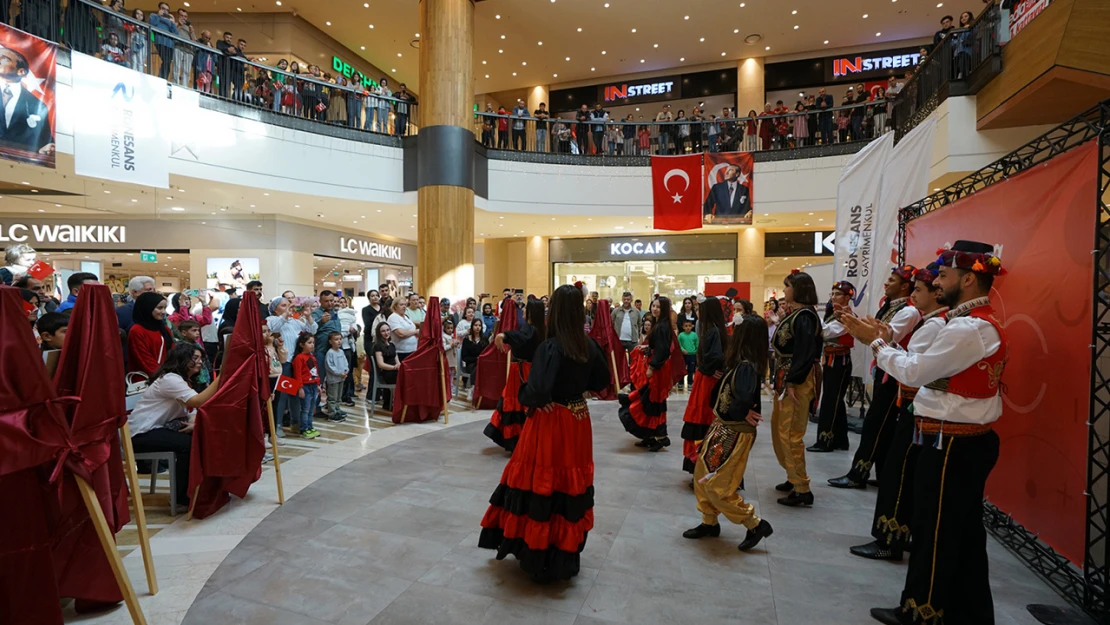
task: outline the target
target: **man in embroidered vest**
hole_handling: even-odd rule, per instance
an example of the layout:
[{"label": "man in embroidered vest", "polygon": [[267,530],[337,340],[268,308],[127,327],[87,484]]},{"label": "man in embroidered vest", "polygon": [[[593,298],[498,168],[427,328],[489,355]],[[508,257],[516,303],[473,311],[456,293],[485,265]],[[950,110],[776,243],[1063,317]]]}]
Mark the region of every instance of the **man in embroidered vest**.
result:
[{"label": "man in embroidered vest", "polygon": [[1002,415],[1001,378],[1008,353],[1008,341],[988,298],[995,276],[1005,273],[990,244],[958,240],[951,249],[941,250],[939,275],[934,281],[940,291],[939,301],[950,308],[945,326],[925,352],[909,354],[888,345],[878,324],[856,334],[858,339],[870,342],[879,365],[905,386],[922,387],[914,401],[919,452],[914,475],[915,507],[910,525],[914,541],[900,606],[892,609],[872,608],[871,617],[887,625],[935,625],[946,622],[991,625],[995,622],[989,579],[985,528],[982,523],[982,507],[985,485],[999,455],[999,438],[991,426]]},{"label": "man in embroidered vest", "polygon": [[851,350],[856,342],[839,319],[836,307],[847,307],[855,293],[855,286],[847,281],[840,281],[833,285],[827,310],[822,324],[824,344],[822,360],[822,389],[818,414],[818,430],[815,444],[807,448],[807,452],[829,452],[849,449],[845,398],[851,378],[852,370]]},{"label": "man in embroidered vest", "polygon": [[[919,388],[899,384],[897,406],[898,414],[890,447],[888,451],[889,469],[881,475],[871,533],[876,539],[868,544],[851,547],[851,554],[870,559],[900,561],[910,542],[910,527],[914,506],[913,479],[919,447],[915,443],[915,423],[912,403]],[[945,325],[947,309],[937,300],[940,292],[934,282],[939,270],[937,263],[930,263],[927,268],[917,270],[911,301],[923,316],[914,331],[906,351],[911,354],[925,352]],[[843,325],[851,332],[867,325],[855,317],[843,316]],[[890,331],[883,326],[883,338],[890,338]]]},{"label": "man in embroidered vest", "polygon": [[[899,383],[878,365],[874,369],[874,380],[871,403],[865,416],[860,442],[849,472],[844,476],[827,480],[830,485],[840,488],[866,488],[873,467],[881,474],[894,431],[894,424],[897,415],[896,404]],[[909,296],[913,289],[916,268],[908,264],[894,268],[884,286],[885,301],[877,315],[878,321],[891,327],[893,342],[905,348],[915,327],[920,320],[920,313],[910,304]]]}]

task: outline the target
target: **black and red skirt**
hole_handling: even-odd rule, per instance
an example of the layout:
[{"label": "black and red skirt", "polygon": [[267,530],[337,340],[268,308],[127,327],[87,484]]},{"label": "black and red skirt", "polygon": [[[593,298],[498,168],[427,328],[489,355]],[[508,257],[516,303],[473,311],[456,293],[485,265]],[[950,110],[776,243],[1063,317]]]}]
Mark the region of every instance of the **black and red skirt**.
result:
[{"label": "black and red skirt", "polygon": [[674,382],[671,373],[671,362],[669,358],[662,367],[654,371],[652,377],[643,385],[634,389],[629,395],[621,395],[617,398],[620,403],[619,417],[627,432],[640,439],[667,437],[666,413],[667,409],[667,399]]},{"label": "black and red skirt", "polygon": [[692,474],[698,458],[698,443],[704,440],[715,418],[711,404],[713,391],[718,381],[714,376],[707,376],[696,370],[689,398],[684,415],[681,436],[683,440],[683,469],[687,472]]},{"label": "black and red skirt", "polygon": [[518,396],[519,390],[530,373],[531,363],[524,361],[511,361],[505,386],[501,396],[488,424],[484,430],[484,434],[498,445],[510,452],[514,450],[526,419],[526,413],[523,406],[519,405]]},{"label": "black and red skirt", "polygon": [[585,401],[577,401],[568,406],[556,404],[551,412],[532,411],[519,437],[516,449],[503,472],[500,483],[491,497],[489,507],[482,520],[478,547],[497,550],[496,559],[501,560],[511,553],[518,560],[522,569],[538,582],[572,578],[579,573],[580,556],[594,521],[594,502],[592,444],[592,427]]},{"label": "black and red skirt", "polygon": [[642,350],[635,348],[630,352],[629,361],[629,368],[632,389],[637,389],[647,384],[646,369],[649,359]]}]

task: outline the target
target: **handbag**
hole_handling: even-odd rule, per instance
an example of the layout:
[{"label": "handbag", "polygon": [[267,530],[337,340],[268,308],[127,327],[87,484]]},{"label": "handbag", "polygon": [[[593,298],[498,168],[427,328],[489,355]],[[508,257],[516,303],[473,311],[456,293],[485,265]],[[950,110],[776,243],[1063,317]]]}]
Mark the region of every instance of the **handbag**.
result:
[{"label": "handbag", "polygon": [[125,375],[125,407],[128,412],[132,411],[148,387],[148,377],[143,372],[131,372]]}]

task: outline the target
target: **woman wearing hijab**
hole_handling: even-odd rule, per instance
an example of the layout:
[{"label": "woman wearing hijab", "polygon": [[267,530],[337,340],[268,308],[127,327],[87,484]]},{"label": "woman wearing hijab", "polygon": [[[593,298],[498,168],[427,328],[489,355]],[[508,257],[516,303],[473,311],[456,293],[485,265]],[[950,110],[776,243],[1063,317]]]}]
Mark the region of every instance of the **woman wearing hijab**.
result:
[{"label": "woman wearing hijab", "polygon": [[133,314],[133,323],[128,336],[128,371],[142,372],[149,376],[154,374],[163,363],[174,342],[166,323],[167,299],[159,293],[148,292],[140,295],[135,302]]}]

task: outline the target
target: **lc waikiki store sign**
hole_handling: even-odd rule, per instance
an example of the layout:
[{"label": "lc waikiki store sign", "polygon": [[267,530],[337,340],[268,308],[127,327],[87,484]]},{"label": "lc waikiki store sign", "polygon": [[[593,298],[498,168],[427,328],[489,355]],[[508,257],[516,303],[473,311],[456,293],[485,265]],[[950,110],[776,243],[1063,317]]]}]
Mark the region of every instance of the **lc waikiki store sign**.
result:
[{"label": "lc waikiki store sign", "polygon": [[12,223],[5,225],[0,223],[0,243],[22,243],[31,240],[38,244],[75,243],[95,243],[99,244],[126,243],[126,226],[118,225],[38,224]]}]

